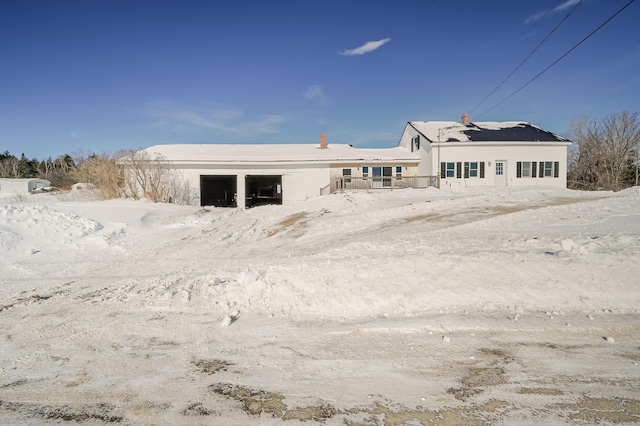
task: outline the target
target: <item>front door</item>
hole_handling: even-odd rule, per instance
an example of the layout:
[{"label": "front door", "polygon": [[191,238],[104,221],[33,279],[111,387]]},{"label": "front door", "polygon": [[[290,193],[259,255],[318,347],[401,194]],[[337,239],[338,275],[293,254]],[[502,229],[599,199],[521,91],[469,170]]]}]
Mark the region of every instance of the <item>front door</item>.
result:
[{"label": "front door", "polygon": [[506,184],[506,178],[505,176],[506,172],[505,168],[506,166],[506,162],[504,161],[495,161],[495,185],[498,186],[505,186]]}]

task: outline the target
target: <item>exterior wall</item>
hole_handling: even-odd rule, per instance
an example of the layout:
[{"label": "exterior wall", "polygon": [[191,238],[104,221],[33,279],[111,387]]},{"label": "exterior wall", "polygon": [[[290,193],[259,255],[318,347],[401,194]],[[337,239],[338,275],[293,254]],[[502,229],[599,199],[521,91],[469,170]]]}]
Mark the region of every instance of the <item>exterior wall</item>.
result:
[{"label": "exterior wall", "polygon": [[0,192],[5,193],[29,193],[36,189],[50,186],[50,181],[43,179],[0,179]]},{"label": "exterior wall", "polygon": [[[430,142],[423,136],[418,133],[411,125],[407,124],[399,142],[398,146],[403,147],[413,152],[417,152],[420,157],[420,162],[417,168],[416,174],[419,176],[432,176],[438,174],[439,169],[433,169],[431,160],[432,150]],[[415,146],[414,139],[415,137],[419,137],[419,148]]]},{"label": "exterior wall", "polygon": [[329,184],[329,167],[315,164],[307,166],[298,164],[294,165],[250,165],[218,164],[207,167],[201,164],[195,165],[184,165],[180,164],[172,166],[181,172],[194,189],[198,206],[200,203],[200,175],[237,175],[237,193],[238,207],[245,208],[245,200],[247,195],[245,191],[245,177],[251,175],[282,175],[282,189],[283,203],[302,200],[319,196],[320,189]]},{"label": "exterior wall", "polygon": [[[504,185],[509,186],[552,186],[566,188],[567,160],[567,143],[546,143],[542,142],[526,143],[483,143],[477,142],[465,143],[448,142],[440,144],[433,144],[431,162],[432,168],[440,175],[440,162],[485,162],[485,177],[467,178],[459,178],[455,177],[441,178],[441,187],[460,187],[471,186],[496,185],[496,161],[504,161]],[[517,162],[559,162],[559,177],[539,177],[539,173],[535,173],[537,177],[517,177]]]},{"label": "exterior wall", "polygon": [[369,167],[368,176],[372,178],[372,167],[393,167],[392,175],[396,177],[396,166],[402,166],[402,176],[418,176],[418,165],[414,163],[408,163],[400,161],[391,163],[371,162],[369,163],[365,162],[355,163],[335,164],[330,167],[330,180],[332,182],[343,177],[343,169],[351,169],[351,177],[363,177],[363,166]]}]

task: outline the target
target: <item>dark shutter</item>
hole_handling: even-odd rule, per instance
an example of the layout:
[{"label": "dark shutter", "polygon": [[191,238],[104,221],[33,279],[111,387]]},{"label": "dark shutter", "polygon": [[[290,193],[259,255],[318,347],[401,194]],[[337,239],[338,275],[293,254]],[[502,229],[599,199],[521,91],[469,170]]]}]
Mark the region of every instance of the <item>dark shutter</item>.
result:
[{"label": "dark shutter", "polygon": [[531,165],[531,176],[532,178],[536,178],[537,176],[537,162],[532,162]]},{"label": "dark shutter", "polygon": [[457,162],[456,165],[456,176],[458,179],[462,177],[462,164],[461,162]]},{"label": "dark shutter", "polygon": [[464,178],[469,178],[469,162],[464,162]]},{"label": "dark shutter", "polygon": [[557,178],[559,177],[559,162],[554,162],[554,177]]},{"label": "dark shutter", "polygon": [[522,176],[522,162],[517,162],[517,178],[521,178]]},{"label": "dark shutter", "polygon": [[480,178],[484,178],[485,176],[485,162],[480,162]]},{"label": "dark shutter", "polygon": [[446,178],[446,164],[445,162],[441,162],[441,178]]},{"label": "dark shutter", "polygon": [[540,162],[539,163],[539,178],[543,178],[544,176],[544,162],[542,161]]}]

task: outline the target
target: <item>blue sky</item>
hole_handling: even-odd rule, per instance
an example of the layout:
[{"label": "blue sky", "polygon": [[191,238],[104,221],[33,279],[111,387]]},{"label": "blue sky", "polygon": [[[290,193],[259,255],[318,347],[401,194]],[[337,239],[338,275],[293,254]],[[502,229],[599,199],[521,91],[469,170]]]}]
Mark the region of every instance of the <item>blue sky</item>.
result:
[{"label": "blue sky", "polygon": [[472,109],[502,81],[562,19],[579,0],[511,0],[291,1],[47,0],[0,0],[0,151],[41,159],[62,154],[101,153],[165,143],[317,143],[321,132],[327,134],[328,143],[347,143],[359,147],[395,147],[408,120],[459,120],[462,113],[471,112],[471,121],[528,121],[559,134],[566,134],[573,120],[585,115],[598,118],[621,111],[640,112],[640,0],[634,3],[555,66],[503,104],[483,114],[552,63],[622,7],[629,0],[585,0],[524,65],[480,107]]}]

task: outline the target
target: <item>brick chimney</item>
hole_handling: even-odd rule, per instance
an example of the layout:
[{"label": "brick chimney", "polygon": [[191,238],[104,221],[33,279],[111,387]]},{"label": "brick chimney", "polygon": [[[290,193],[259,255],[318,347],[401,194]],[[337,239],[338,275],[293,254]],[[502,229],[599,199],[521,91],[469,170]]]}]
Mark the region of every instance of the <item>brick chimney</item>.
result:
[{"label": "brick chimney", "polygon": [[327,147],[326,138],[326,134],[321,134],[320,137],[320,149],[326,149]]},{"label": "brick chimney", "polygon": [[461,121],[463,125],[467,125],[469,124],[470,116],[468,113],[464,113],[461,117]]}]

